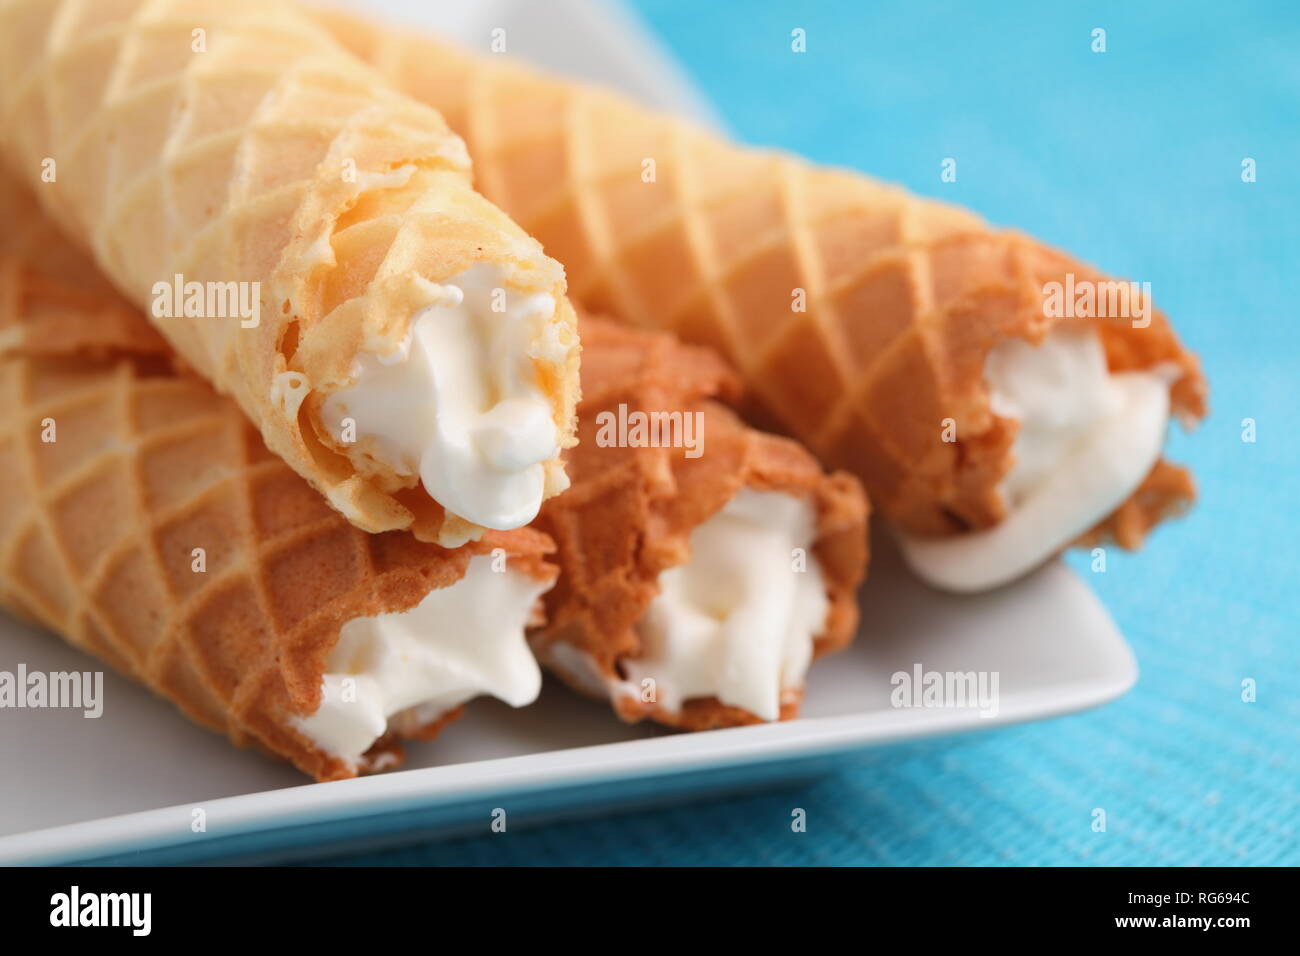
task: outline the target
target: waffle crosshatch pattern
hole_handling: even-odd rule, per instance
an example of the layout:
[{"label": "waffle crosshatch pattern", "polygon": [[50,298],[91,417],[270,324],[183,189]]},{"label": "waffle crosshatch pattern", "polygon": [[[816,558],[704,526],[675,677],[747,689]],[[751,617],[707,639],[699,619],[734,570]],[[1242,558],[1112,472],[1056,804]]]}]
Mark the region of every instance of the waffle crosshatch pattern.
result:
[{"label": "waffle crosshatch pattern", "polygon": [[[543,660],[555,659],[555,643],[565,644],[592,660],[599,680],[622,681],[621,662],[645,653],[644,640],[637,627],[658,590],[661,573],[690,559],[690,533],[716,514],[743,488],[786,493],[809,503],[817,516],[813,549],[830,600],[826,620],[813,634],[815,657],[841,650],[854,636],[859,620],[857,591],[866,573],[868,505],[859,483],[848,473],[825,474],[817,460],[796,442],[749,427],[715,397],[734,398],[740,390],[731,369],[709,350],[682,345],[666,334],[634,330],[584,316],[579,323],[584,348],[583,399],[579,407],[579,442],[566,458],[573,484],[566,493],[545,504],[537,526],[555,539],[562,578],[545,597],[548,625],[533,639]],[[693,459],[679,447],[609,447],[600,441],[600,415],[618,407],[642,414],[665,410],[699,417],[705,442],[704,453]],[[690,699],[677,711],[643,700],[625,688],[611,701],[624,720],[650,719],[691,731],[760,722],[756,715],[712,697]],[[803,687],[782,687],[781,719],[797,717]],[[584,681],[563,666],[554,668],[581,689]]]},{"label": "waffle crosshatch pattern", "polygon": [[[537,359],[561,447],[570,441],[578,371],[573,311],[565,298],[563,269],[505,215],[472,189],[465,146],[435,111],[400,95],[287,4],[239,0],[184,0],[113,2],[11,0],[0,7],[0,107],[7,129],[2,148],[10,165],[67,233],[87,248],[110,279],[154,321],[188,363],[241,405],[272,447],[360,527],[372,531],[412,528],[426,541],[473,532],[475,526],[408,491],[419,479],[362,457],[330,438],[316,421],[322,394],[348,382],[354,357],[366,346],[398,339],[438,282],[458,276],[478,261],[500,264],[520,289],[550,293],[556,303],[546,339],[555,354]],[[195,316],[158,308],[158,287],[176,279],[209,287],[238,286],[250,313]],[[554,458],[547,464],[546,491],[555,494],[564,482]]]},{"label": "waffle crosshatch pattern", "polygon": [[[452,551],[416,541],[409,533],[366,534],[352,526],[266,446],[240,410],[193,376],[178,376],[142,318],[127,310],[106,328],[115,306],[59,284],[14,260],[0,257],[0,292],[9,306],[21,309],[0,321],[6,340],[33,341],[45,355],[32,358],[21,344],[5,350],[0,366],[0,599],[8,609],[44,625],[177,705],[187,716],[243,745],[256,744],[321,779],[349,776],[356,771],[293,728],[292,718],[318,707],[325,661],[345,621],[414,607],[429,592],[461,579],[471,556],[502,546],[514,566],[540,580],[553,580],[549,539],[531,530],[492,534],[477,544]],[[395,740],[385,738],[369,755],[375,762],[401,752]],[[418,732],[427,737],[457,715],[456,710]],[[52,323],[57,333],[58,350],[49,348]],[[31,336],[11,336],[30,322]]]}]

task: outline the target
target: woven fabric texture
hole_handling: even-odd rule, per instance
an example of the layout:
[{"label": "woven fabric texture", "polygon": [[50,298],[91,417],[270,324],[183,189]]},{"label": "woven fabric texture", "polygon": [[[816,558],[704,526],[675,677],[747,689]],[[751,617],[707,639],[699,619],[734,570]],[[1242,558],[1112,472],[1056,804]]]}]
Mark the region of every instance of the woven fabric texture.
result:
[{"label": "woven fabric texture", "polygon": [[[1300,127],[1293,121],[1300,106],[1300,7],[1285,1],[1236,7],[1204,3],[947,3],[689,4],[639,0],[633,6],[687,67],[742,140],[794,149],[815,159],[862,169],[1041,237],[1112,273],[1151,283],[1156,300],[1203,359],[1210,384],[1211,416],[1192,437],[1174,436],[1169,458],[1193,466],[1202,496],[1191,516],[1158,529],[1140,556],[1112,556],[1104,575],[1071,558],[1100,595],[1135,649],[1143,673],[1137,687],[1119,702],[1076,717],[853,757],[815,784],[736,799],[432,844],[331,862],[422,864],[1300,864],[1300,504],[1300,442],[1294,420],[1300,357],[1295,287],[1300,250]],[[807,833],[791,832],[791,809],[807,810]],[[957,160],[957,182],[939,180],[944,159]],[[791,52],[791,30],[805,30],[807,52]],[[1108,814],[1105,833],[1091,828],[1096,807]],[[1242,702],[1245,679],[1257,681],[1257,700]],[[1255,160],[1256,182],[1242,182],[1245,159]],[[1255,442],[1243,442],[1243,418],[1255,421]],[[1106,52],[1093,52],[1095,29],[1105,30]]]}]

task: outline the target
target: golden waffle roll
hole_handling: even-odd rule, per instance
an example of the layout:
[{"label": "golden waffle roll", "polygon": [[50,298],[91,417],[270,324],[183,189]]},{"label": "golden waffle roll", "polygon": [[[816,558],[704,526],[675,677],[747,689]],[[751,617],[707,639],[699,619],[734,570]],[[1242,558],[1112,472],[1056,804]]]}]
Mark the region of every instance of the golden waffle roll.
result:
[{"label": "golden waffle roll", "polygon": [[[272,448],[358,526],[370,532],[410,528],[424,540],[459,540],[481,529],[415,491],[420,479],[406,464],[380,460],[372,446],[339,437],[321,418],[324,397],[354,383],[358,354],[387,356],[400,347],[420,309],[446,300],[444,283],[485,264],[508,296],[549,296],[554,308],[536,329],[525,362],[549,404],[560,448],[570,442],[578,382],[578,347],[561,267],[509,218],[472,189],[465,146],[433,109],[397,94],[284,0],[3,0],[0,4],[0,112],[5,160],[68,234],[88,249],[111,281],[152,320],[186,361],[244,409]],[[557,454],[545,464],[545,495],[565,485]]]},{"label": "golden waffle roll", "polygon": [[[1079,282],[1106,282],[1095,269],[1023,235],[992,227],[970,212],[916,196],[856,173],[817,166],[788,155],[741,146],[597,87],[556,78],[500,55],[473,55],[417,30],[391,28],[334,10],[313,12],[338,39],[412,96],[437,108],[468,143],[479,189],[509,212],[565,266],[575,302],[629,324],[672,331],[684,340],[715,347],[738,368],[746,385],[746,413],[802,440],[829,465],[858,474],[880,512],[910,532],[937,534],[993,526],[1007,514],[999,484],[1009,468],[1016,423],[993,412],[982,370],[991,346],[1015,336],[1039,343],[1057,320],[1044,315],[1044,285],[1072,275]],[[1182,347],[1162,312],[1151,310],[1149,327],[1135,329],[1127,316],[1097,320],[1111,372],[1172,365],[1171,406],[1185,421],[1203,415],[1205,386],[1196,358]],[[1194,497],[1188,474],[1162,461],[1124,507],[1130,519],[1103,522],[1098,531],[1119,532],[1121,545],[1137,546],[1146,527]],[[944,436],[950,418],[957,440]]]},{"label": "golden waffle roll", "polygon": [[[196,377],[175,374],[166,347],[140,315],[114,300],[101,301],[0,253],[0,564],[0,602],[169,700],[190,718],[241,745],[256,745],[323,781],[393,765],[402,754],[394,733],[384,734],[358,762],[322,749],[297,723],[320,707],[327,660],[347,621],[413,608],[433,591],[457,583],[473,556],[502,547],[511,567],[547,584],[557,572],[543,559],[551,543],[536,531],[492,532],[476,543],[452,551],[418,541],[406,531],[367,535],[346,521],[265,445],[236,405]],[[404,736],[429,737],[460,713],[454,709],[396,725]]]},{"label": "golden waffle roll", "polygon": [[[649,718],[668,725],[693,730],[758,722],[759,716],[711,696],[690,698],[670,707],[660,693],[645,699],[640,682],[626,681],[626,667],[646,652],[646,638],[639,626],[660,589],[660,575],[691,560],[693,533],[720,512],[743,489],[784,493],[809,503],[816,517],[810,552],[820,569],[827,600],[825,618],[813,632],[815,657],[841,649],[853,638],[858,618],[856,591],[866,573],[868,505],[858,481],[844,472],[829,475],[798,443],[747,427],[717,397],[736,398],[740,388],[733,372],[710,350],[682,345],[667,334],[643,332],[583,316],[583,398],[579,411],[580,442],[565,455],[572,487],[544,505],[536,526],[555,539],[562,576],[545,598],[548,624],[532,636],[539,658],[577,688],[609,699],[625,720]],[[693,456],[686,447],[611,443],[614,420],[649,413],[698,416],[699,455]],[[802,694],[802,674],[797,683],[780,688],[780,718],[796,717]],[[785,553],[779,574],[793,575]]]}]

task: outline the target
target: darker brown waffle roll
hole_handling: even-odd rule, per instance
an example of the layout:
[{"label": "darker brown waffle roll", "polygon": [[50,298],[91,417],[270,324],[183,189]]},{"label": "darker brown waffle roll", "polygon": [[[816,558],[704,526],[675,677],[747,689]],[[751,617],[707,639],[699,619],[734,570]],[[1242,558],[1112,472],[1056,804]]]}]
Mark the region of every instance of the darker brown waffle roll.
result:
[{"label": "darker brown waffle roll", "polygon": [[[691,533],[717,513],[743,488],[780,492],[810,501],[816,513],[816,537],[812,551],[821,569],[830,607],[813,647],[817,657],[840,649],[852,639],[858,619],[856,591],[866,572],[868,504],[858,482],[847,473],[826,474],[814,458],[796,442],[750,428],[716,397],[737,398],[739,382],[728,366],[709,350],[682,345],[666,334],[640,332],[584,316],[579,327],[584,349],[578,445],[565,454],[571,489],[544,505],[536,526],[555,539],[562,576],[545,598],[548,625],[533,636],[540,658],[581,690],[606,694],[608,682],[622,680],[624,664],[645,651],[637,625],[658,592],[660,574],[689,560]],[[598,441],[601,411],[700,413],[705,441],[702,455],[691,458],[683,447],[617,446]],[[690,730],[757,722],[757,716],[711,697],[691,699],[671,710],[628,693],[609,691],[613,707],[626,720],[648,719]],[[783,688],[782,719],[797,715],[802,686]],[[586,656],[598,673],[576,672],[564,662],[573,658],[559,644]]]}]

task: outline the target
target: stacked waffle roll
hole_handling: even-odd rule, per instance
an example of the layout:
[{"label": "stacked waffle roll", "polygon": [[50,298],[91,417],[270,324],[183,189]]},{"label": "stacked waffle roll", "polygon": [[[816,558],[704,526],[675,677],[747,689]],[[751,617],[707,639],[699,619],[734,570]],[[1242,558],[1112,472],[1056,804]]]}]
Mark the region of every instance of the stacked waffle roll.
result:
[{"label": "stacked waffle roll", "polygon": [[[608,699],[624,720],[648,719],[691,730],[795,716],[810,660],[848,645],[859,617],[854,594],[866,571],[866,499],[853,477],[827,474],[799,444],[751,429],[713,397],[737,398],[737,377],[713,352],[591,318],[581,322],[584,356],[581,444],[564,454],[572,488],[543,505],[535,530],[497,532],[450,551],[397,531],[371,535],[350,526],[266,448],[238,409],[204,382],[178,371],[174,353],[143,316],[115,295],[20,191],[0,188],[0,200],[32,227],[0,238],[0,343],[4,343],[6,448],[17,466],[3,477],[10,506],[0,600],[167,697],[200,722],[283,755],[321,779],[395,765],[399,736],[432,736],[478,694],[523,706],[538,693],[538,671],[520,636],[527,622],[536,655],[577,688]],[[303,620],[269,615],[255,601],[260,592],[303,615],[321,601],[306,638]],[[153,658],[186,668],[183,679],[154,673]],[[217,670],[207,645],[218,638],[231,664]],[[104,571],[133,554],[133,575]],[[103,533],[85,523],[95,513],[113,525]],[[32,234],[42,236],[42,259],[27,252]],[[293,574],[319,560],[326,574]],[[230,631],[248,624],[258,637],[251,641]],[[131,476],[148,476],[147,487],[130,492]],[[58,577],[44,576],[69,548]],[[379,596],[357,605],[368,588]]]},{"label": "stacked waffle roll", "polygon": [[555,582],[549,539],[532,529],[490,533],[454,551],[417,540],[410,532],[365,533],[349,523],[266,446],[238,406],[195,377],[177,373],[169,350],[140,314],[113,298],[82,291],[68,258],[55,278],[5,249],[0,269],[0,600],[10,610],[64,635],[70,642],[175,703],[193,721],[290,760],[316,779],[338,778],[399,763],[401,737],[431,737],[457,717],[466,700],[487,693],[518,706],[531,702],[540,690],[540,671],[525,641],[524,626],[540,619],[538,596]]},{"label": "stacked waffle roll", "polygon": [[[795,716],[810,660],[847,644],[858,621],[855,594],[866,565],[866,501],[857,482],[845,475],[827,476],[801,446],[747,427],[710,395],[736,395],[735,375],[711,352],[592,319],[585,320],[583,445],[566,453],[574,486],[545,505],[535,528],[491,533],[453,550],[417,540],[410,532],[366,533],[350,524],[267,447],[237,406],[187,371],[142,314],[116,296],[20,192],[0,187],[0,204],[23,213],[32,228],[0,236],[0,483],[0,602],[153,689],[199,723],[286,758],[321,780],[396,766],[402,737],[432,738],[480,694],[525,706],[540,692],[540,672],[528,644],[567,681],[610,700],[617,714],[694,730]],[[617,440],[618,424],[662,421],[691,432],[688,444]],[[43,237],[41,259],[26,251],[32,234]]]},{"label": "stacked waffle roll", "polygon": [[647,719],[690,730],[791,718],[797,714],[810,661],[848,645],[858,624],[857,589],[865,573],[867,504],[859,483],[846,473],[827,475],[802,445],[746,426],[717,397],[736,398],[740,388],[733,372],[712,351],[682,345],[666,334],[640,332],[586,317],[580,323],[584,351],[578,444],[565,455],[573,487],[544,505],[537,526],[555,539],[562,578],[546,596],[547,624],[531,638],[540,659],[572,685],[609,701],[624,720]]},{"label": "stacked waffle roll", "polygon": [[746,413],[802,440],[827,464],[860,476],[877,508],[899,532],[912,566],[936,585],[973,591],[1010,581],[1073,542],[1110,540],[1136,549],[1154,524],[1193,501],[1192,477],[1160,456],[1170,412],[1189,424],[1204,414],[1206,387],[1198,366],[1142,286],[1114,282],[1096,270],[1025,236],[992,227],[970,213],[884,185],[859,174],[814,166],[790,156],[746,148],[597,88],[551,77],[500,55],[476,56],[414,31],[389,29],[334,10],[314,13],[346,45],[411,95],[438,108],[470,146],[480,190],[512,215],[565,264],[574,301],[635,326],[668,330],[691,342],[715,347],[739,369],[747,389]]}]

